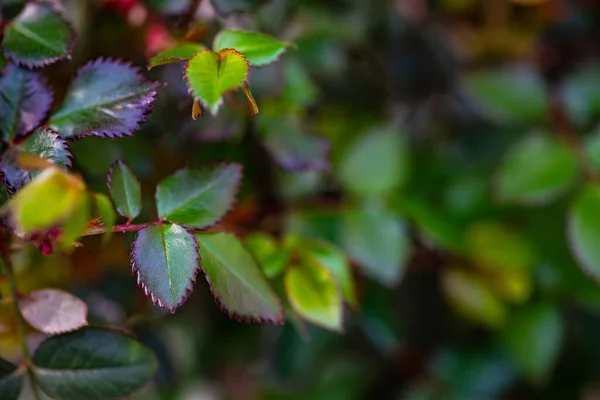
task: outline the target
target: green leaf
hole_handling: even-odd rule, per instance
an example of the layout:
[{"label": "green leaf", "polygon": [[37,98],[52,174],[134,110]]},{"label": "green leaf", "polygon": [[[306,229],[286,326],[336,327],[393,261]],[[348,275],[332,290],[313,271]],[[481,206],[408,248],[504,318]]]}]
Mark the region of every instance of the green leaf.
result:
[{"label": "green leaf", "polygon": [[575,258],[583,270],[600,283],[600,224],[597,223],[600,221],[600,187],[588,185],[580,191],[571,205],[568,212],[568,216],[567,235],[571,250]]},{"label": "green leaf", "polygon": [[548,378],[560,352],[564,330],[562,318],[559,312],[555,307],[547,305],[532,305],[525,308],[518,310],[512,314],[505,328],[501,334],[501,342],[507,354],[524,375],[531,380],[538,383]]},{"label": "green leaf", "polygon": [[285,51],[289,44],[278,40],[269,35],[257,32],[225,29],[219,32],[216,36],[213,43],[213,50],[217,51],[228,48],[237,50],[245,56],[252,66],[257,67],[267,65],[277,60]]},{"label": "green leaf", "polygon": [[358,306],[351,269],[348,261],[343,252],[330,243],[321,240],[309,239],[302,239],[298,244],[298,248],[301,255],[309,258],[312,262],[317,263],[326,268],[331,274],[339,286],[342,294],[347,302],[354,307]]},{"label": "green leaf", "polygon": [[291,254],[278,243],[273,237],[263,233],[255,233],[246,237],[244,241],[245,246],[257,260],[266,277],[273,278],[279,275],[285,268],[289,261]]},{"label": "green leaf", "polygon": [[364,273],[386,286],[391,287],[397,284],[403,275],[410,253],[410,244],[403,223],[392,214],[386,211],[370,210],[352,210],[347,213],[342,222],[342,245],[349,257],[355,261]]},{"label": "green leaf", "polygon": [[534,134],[517,143],[504,158],[502,163],[494,178],[494,185],[497,198],[503,202],[531,205],[546,203],[551,201],[567,190],[575,181],[578,175],[578,165],[574,156],[566,146],[553,137],[539,134]]},{"label": "green leaf", "polygon": [[14,221],[20,231],[26,233],[47,229],[64,221],[71,216],[85,195],[85,184],[78,178],[53,167],[43,171],[24,187],[11,199],[10,204]]},{"label": "green leaf", "polygon": [[342,322],[342,298],[332,274],[328,269],[319,263],[308,260],[300,260],[298,264],[287,269],[284,277],[286,290],[289,301],[295,311],[302,317],[308,321],[324,328],[339,332],[343,331]]},{"label": "green leaf", "polygon": [[20,394],[23,384],[23,375],[24,369],[17,369],[17,366],[1,358],[0,359],[0,399],[7,400],[17,400]]},{"label": "green leaf", "polygon": [[132,272],[137,274],[138,283],[154,303],[173,312],[187,299],[193,288],[199,268],[199,258],[197,245],[193,235],[179,225],[173,224],[149,226],[139,231],[132,246]]},{"label": "green leaf", "polygon": [[39,331],[48,334],[55,334],[73,331],[87,325],[87,305],[80,299],[64,291],[52,289],[45,289],[32,292],[19,300],[19,308],[24,319],[33,327]]},{"label": "green leaf", "polygon": [[63,250],[67,252],[74,251],[75,247],[73,245],[76,240],[84,233],[91,217],[91,201],[90,196],[86,193],[83,194],[74,205],[71,213],[63,223],[61,234],[62,232],[60,243]]},{"label": "green leaf", "polygon": [[74,34],[68,24],[47,5],[38,3],[28,3],[18,16],[6,27],[2,44],[6,57],[22,65],[30,67],[39,67],[50,64],[59,60],[69,57],[74,39]]},{"label": "green leaf", "polygon": [[370,131],[364,134],[347,149],[339,165],[338,176],[343,187],[361,196],[386,194],[403,184],[408,176],[408,156],[406,140],[403,132],[393,126]]},{"label": "green leaf", "polygon": [[116,214],[113,208],[113,206],[109,198],[103,194],[96,193],[94,196],[94,200],[95,208],[106,231],[104,235],[104,241],[107,242],[112,236],[112,229],[115,223],[116,219]]},{"label": "green leaf", "polygon": [[124,333],[107,329],[87,327],[77,331],[49,338],[38,347],[33,356],[34,372],[39,387],[48,395],[57,400],[106,400],[126,397],[137,391],[153,377],[157,368],[156,358],[151,351]]},{"label": "green leaf", "polygon": [[600,65],[597,63],[591,63],[583,66],[572,74],[569,74],[564,84],[564,98],[566,107],[570,115],[575,123],[581,125],[586,124],[592,121],[600,115],[600,94],[596,89],[600,83]]},{"label": "green leaf", "polygon": [[146,121],[146,115],[150,112],[158,89],[163,85],[157,82],[150,81],[140,74],[139,69],[129,64],[107,59],[97,59],[87,64],[79,70],[76,77],[68,89],[64,101],[57,111],[50,117],[49,126],[58,132],[62,137],[76,139],[91,135],[111,138],[131,135],[140,128],[141,124]]},{"label": "green leaf", "polygon": [[514,67],[502,67],[494,69],[474,72],[465,77],[464,82],[468,91],[492,116],[508,122],[528,124],[541,121],[547,111],[547,96],[544,85],[537,71],[529,66],[518,66]]},{"label": "green leaf", "polygon": [[202,44],[196,43],[182,43],[174,47],[163,51],[151,59],[148,66],[149,70],[155,67],[168,64],[180,62],[191,58],[198,52],[207,49]]},{"label": "green leaf", "polygon": [[116,163],[111,166],[107,179],[107,183],[111,197],[119,214],[131,220],[135,219],[139,214],[142,208],[141,191],[141,187],[139,182],[128,166],[119,159]]},{"label": "green leaf", "polygon": [[497,328],[505,323],[506,317],[506,310],[504,305],[488,287],[485,283],[480,280],[477,276],[462,270],[456,269],[445,269],[442,278],[442,287],[444,295],[456,311],[459,314],[470,321],[493,328]]},{"label": "green leaf", "polygon": [[213,168],[205,168],[197,170],[181,170],[159,183],[156,194],[156,202],[159,218],[194,228],[204,228],[217,222],[227,213],[234,203],[241,179],[241,166],[233,164],[222,164]]},{"label": "green leaf", "polygon": [[65,141],[59,137],[57,133],[47,128],[38,128],[24,141],[17,147],[12,147],[4,154],[0,160],[0,170],[3,175],[3,183],[13,192],[20,190],[23,186],[31,181],[39,172],[35,170],[24,170],[17,162],[17,156],[20,152],[24,152],[33,154],[47,160],[60,167],[66,168],[71,165],[69,149]]},{"label": "green leaf", "polygon": [[190,91],[194,97],[201,101],[202,104],[208,108],[213,115],[217,114],[222,103],[222,96],[226,93],[238,89],[246,83],[249,76],[250,67],[246,58],[238,51],[231,49],[225,49],[218,52],[207,50],[201,51],[188,61],[185,74]]},{"label": "green leaf", "polygon": [[198,242],[202,268],[217,303],[227,314],[241,320],[278,323],[283,322],[283,311],[280,300],[271,288],[250,254],[233,234],[223,232],[219,233],[205,233],[195,234]]}]

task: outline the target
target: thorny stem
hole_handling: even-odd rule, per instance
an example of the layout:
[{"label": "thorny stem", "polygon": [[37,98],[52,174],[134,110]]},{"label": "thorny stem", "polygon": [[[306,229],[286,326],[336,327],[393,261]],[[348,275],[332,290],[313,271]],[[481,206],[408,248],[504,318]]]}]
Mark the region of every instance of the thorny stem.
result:
[{"label": "thorny stem", "polygon": [[117,233],[119,232],[123,233],[131,231],[138,231],[151,225],[157,225],[162,224],[162,221],[154,221],[156,222],[151,222],[139,224],[127,224],[117,225],[113,226],[109,231],[105,227],[99,226],[101,227],[90,228],[84,233],[80,236],[89,236],[102,234],[108,232],[108,231]]},{"label": "thorny stem", "polygon": [[27,347],[25,332],[25,325],[19,306],[18,294],[14,277],[12,264],[9,256],[3,253],[1,264],[3,273],[4,273],[9,283],[10,288],[13,301],[12,302],[17,318],[17,332],[21,346],[23,358],[25,359],[27,371],[32,385],[32,390],[36,400],[40,400],[41,398],[36,378],[32,369],[32,362],[31,355]]}]

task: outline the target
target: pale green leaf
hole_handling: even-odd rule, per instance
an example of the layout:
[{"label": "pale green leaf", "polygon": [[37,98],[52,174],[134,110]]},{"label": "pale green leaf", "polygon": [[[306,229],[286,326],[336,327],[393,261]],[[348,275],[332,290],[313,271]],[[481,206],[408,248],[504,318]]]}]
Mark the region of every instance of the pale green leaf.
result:
[{"label": "pale green leaf", "polygon": [[257,32],[225,29],[219,32],[216,36],[213,43],[213,50],[217,51],[228,48],[237,50],[245,56],[252,66],[262,66],[267,65],[277,60],[285,51],[289,44],[280,41],[269,35]]},{"label": "pale green leaf", "polygon": [[139,182],[128,166],[119,159],[111,168],[108,175],[107,182],[111,197],[119,214],[131,220],[138,216],[142,208],[141,191],[141,187]]},{"label": "pale green leaf", "polygon": [[181,43],[174,47],[163,51],[152,58],[148,65],[148,69],[163,65],[180,62],[188,59],[194,56],[199,51],[206,49],[202,44],[187,42],[185,43]]}]

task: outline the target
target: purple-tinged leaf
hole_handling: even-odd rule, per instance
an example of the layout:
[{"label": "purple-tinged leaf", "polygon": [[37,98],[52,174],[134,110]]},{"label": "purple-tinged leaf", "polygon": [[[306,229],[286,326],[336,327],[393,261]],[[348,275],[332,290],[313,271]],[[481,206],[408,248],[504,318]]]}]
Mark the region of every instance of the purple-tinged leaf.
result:
[{"label": "purple-tinged leaf", "polygon": [[140,128],[141,124],[146,121],[146,115],[150,112],[158,89],[163,85],[158,82],[150,81],[140,74],[140,70],[127,63],[111,60],[99,59],[91,62],[79,70],[78,74],[68,91],[64,102],[51,118],[49,124],[54,129],[64,138],[77,139],[87,136],[105,136],[111,138],[131,135]]},{"label": "purple-tinged leaf", "polygon": [[137,281],[154,303],[173,312],[183,303],[192,291],[199,268],[199,260],[198,247],[193,235],[184,228],[175,224],[168,224],[164,225],[151,225],[139,231],[133,244],[131,258],[132,272],[137,275]]},{"label": "purple-tinged leaf", "polygon": [[52,289],[46,289],[30,293],[19,301],[20,310],[24,318],[31,326],[40,331],[47,334],[56,334],[68,332],[75,330],[87,325],[87,306],[82,300],[64,291]]},{"label": "purple-tinged leaf", "polygon": [[0,81],[0,133],[5,142],[11,142],[29,133],[41,123],[50,109],[53,97],[46,80],[39,72],[30,71],[10,63],[4,67]]},{"label": "purple-tinged leaf", "polygon": [[260,322],[283,323],[283,309],[280,301],[251,255],[233,234],[221,232],[219,233],[200,233],[195,235],[198,244],[201,257],[201,266],[217,303],[222,310],[234,318],[249,322]]},{"label": "purple-tinged leaf", "polygon": [[70,166],[70,155],[68,147],[65,141],[49,128],[40,128],[36,130],[17,147],[13,147],[4,153],[0,161],[0,170],[3,182],[9,191],[13,193],[19,190],[33,178],[38,174],[38,171],[29,170],[25,170],[20,167],[17,162],[16,157],[19,152],[31,153],[47,160],[57,165],[65,168]]},{"label": "purple-tinged leaf", "polygon": [[74,33],[72,29],[53,8],[50,4],[43,4],[31,2],[25,6],[21,12],[6,28],[2,44],[6,57],[22,65],[29,67],[41,67],[69,57],[72,49],[74,38]]}]

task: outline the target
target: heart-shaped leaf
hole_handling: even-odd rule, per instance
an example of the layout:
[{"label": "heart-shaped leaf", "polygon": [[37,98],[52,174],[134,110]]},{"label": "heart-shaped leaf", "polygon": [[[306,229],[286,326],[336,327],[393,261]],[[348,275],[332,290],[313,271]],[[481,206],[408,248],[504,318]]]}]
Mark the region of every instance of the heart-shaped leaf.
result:
[{"label": "heart-shaped leaf", "polygon": [[284,278],[286,292],[290,303],[295,311],[306,320],[324,328],[336,331],[342,331],[342,297],[337,285],[330,271],[319,263],[304,259],[287,269]]},{"label": "heart-shaped leaf", "polygon": [[355,261],[365,274],[375,279],[382,284],[389,287],[396,285],[403,275],[410,253],[410,243],[403,224],[392,214],[386,211],[368,210],[355,210],[347,213],[342,224],[342,244],[349,257]]},{"label": "heart-shaped leaf", "polygon": [[17,147],[13,147],[6,152],[0,160],[0,170],[3,175],[3,182],[9,190],[14,193],[19,190],[39,173],[34,170],[23,170],[17,161],[17,156],[21,151],[33,154],[51,162],[60,167],[66,168],[71,165],[70,158],[71,154],[65,141],[58,136],[55,132],[47,128],[39,128],[23,142]]},{"label": "heart-shaped leaf", "polygon": [[52,102],[52,93],[49,88],[46,80],[40,73],[24,69],[10,63],[4,67],[0,81],[0,134],[6,142],[11,142],[29,133],[41,123],[50,109]]},{"label": "heart-shaped leaf", "polygon": [[188,61],[185,74],[191,94],[205,105],[213,115],[216,115],[222,103],[222,96],[226,93],[242,87],[249,77],[250,67],[246,58],[239,52],[233,49],[224,49],[217,52],[207,50],[201,51]]},{"label": "heart-shaped leaf", "polygon": [[146,122],[146,116],[151,110],[157,91],[162,85],[157,82],[150,81],[141,75],[138,68],[118,61],[98,59],[81,68],[68,90],[64,101],[60,107],[51,117],[49,123],[62,137],[76,139],[90,135],[112,137],[121,137],[125,135],[131,135],[140,128],[141,123]]},{"label": "heart-shaped leaf", "polygon": [[215,223],[223,217],[233,205],[242,176],[240,164],[222,164],[216,167],[196,170],[181,170],[159,183],[156,193],[156,201],[159,218],[194,228],[203,228]]},{"label": "heart-shaped leaf", "polygon": [[393,125],[367,132],[351,145],[344,155],[339,166],[339,179],[345,188],[360,195],[376,195],[388,193],[406,181],[408,174],[408,154],[406,140],[403,132]]},{"label": "heart-shaped leaf", "polygon": [[68,24],[47,4],[29,2],[15,19],[9,24],[4,33],[4,38],[2,44],[6,57],[22,65],[30,67],[38,67],[47,65],[70,56],[72,46],[74,38],[74,33]]},{"label": "heart-shaped leaf", "polygon": [[141,195],[141,187],[139,182],[127,165],[120,160],[112,165],[107,178],[107,182],[111,197],[119,214],[131,220],[138,216],[142,208]]},{"label": "heart-shaped leaf", "polygon": [[34,328],[44,333],[51,334],[63,333],[75,330],[87,325],[87,306],[82,300],[64,291],[51,289],[46,289],[33,292],[19,300],[19,305],[21,313],[26,321]]},{"label": "heart-shaped leaf", "polygon": [[23,370],[17,369],[17,366],[1,358],[0,359],[0,399],[7,400],[17,400],[20,394],[23,384]]},{"label": "heart-shaped leaf", "polygon": [[223,311],[237,319],[253,322],[264,322],[281,323],[283,319],[283,310],[280,301],[250,254],[234,235],[225,232],[196,234],[201,260],[201,265],[216,301]]},{"label": "heart-shaped leaf", "polygon": [[554,137],[547,135],[535,134],[528,137],[514,146],[505,157],[495,177],[494,183],[496,195],[499,201],[532,205],[549,202],[565,191],[574,183],[578,173],[578,165],[573,153]]},{"label": "heart-shaped leaf", "polygon": [[38,347],[33,356],[34,371],[37,383],[46,394],[57,400],[103,400],[123,398],[137,391],[153,377],[157,368],[156,358],[151,351],[130,337],[120,332],[107,329],[87,327],[77,331],[49,338]]},{"label": "heart-shaped leaf", "polygon": [[154,303],[173,312],[186,300],[193,288],[199,268],[199,262],[198,247],[193,235],[179,225],[173,224],[149,226],[139,231],[133,244],[131,257],[133,274],[137,273],[137,281]]},{"label": "heart-shaped leaf", "polygon": [[600,239],[600,225],[596,222],[600,220],[600,190],[598,187],[589,185],[582,189],[571,206],[568,213],[568,220],[567,233],[571,250],[574,256],[584,271],[600,283]]},{"label": "heart-shaped leaf", "polygon": [[207,48],[201,44],[197,43],[182,43],[174,47],[166,50],[158,54],[149,61],[148,68],[149,70],[155,67],[168,64],[180,62],[188,59],[194,56],[198,52]]},{"label": "heart-shaped leaf", "polygon": [[257,32],[238,30],[231,30],[227,29],[219,32],[216,36],[213,42],[213,50],[218,51],[229,48],[234,49],[240,52],[245,56],[252,66],[263,66],[271,63],[277,60],[285,51],[289,43],[281,42],[269,35]]}]

